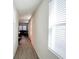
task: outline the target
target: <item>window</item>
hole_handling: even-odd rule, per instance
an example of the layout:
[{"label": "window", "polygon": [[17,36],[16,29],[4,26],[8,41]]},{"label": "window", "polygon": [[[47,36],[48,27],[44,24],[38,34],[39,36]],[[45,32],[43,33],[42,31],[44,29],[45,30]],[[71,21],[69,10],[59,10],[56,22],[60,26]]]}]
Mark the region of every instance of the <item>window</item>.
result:
[{"label": "window", "polygon": [[19,31],[22,31],[20,30],[24,31],[28,31],[28,24],[26,23],[21,23],[19,26]]},{"label": "window", "polygon": [[66,9],[65,11],[66,7],[66,1],[64,0],[54,0],[50,2],[49,5],[49,34],[48,38],[49,36],[48,41],[48,48],[56,55],[60,58],[65,59],[66,59],[66,32],[65,34],[66,30],[65,32],[66,26]]}]

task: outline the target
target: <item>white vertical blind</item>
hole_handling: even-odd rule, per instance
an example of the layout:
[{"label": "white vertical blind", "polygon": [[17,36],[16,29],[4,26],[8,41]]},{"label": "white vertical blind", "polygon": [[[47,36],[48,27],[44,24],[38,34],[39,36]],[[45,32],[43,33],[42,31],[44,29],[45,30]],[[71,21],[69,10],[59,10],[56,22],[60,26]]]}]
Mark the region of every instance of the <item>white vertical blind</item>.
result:
[{"label": "white vertical blind", "polygon": [[20,24],[19,27],[19,31],[22,30],[23,30],[27,31],[28,29],[28,24],[24,23],[22,24]]},{"label": "white vertical blind", "polygon": [[19,30],[22,30],[22,26],[19,26]]},{"label": "white vertical blind", "polygon": [[26,28],[28,27],[24,26],[23,25],[23,30],[28,30]]}]

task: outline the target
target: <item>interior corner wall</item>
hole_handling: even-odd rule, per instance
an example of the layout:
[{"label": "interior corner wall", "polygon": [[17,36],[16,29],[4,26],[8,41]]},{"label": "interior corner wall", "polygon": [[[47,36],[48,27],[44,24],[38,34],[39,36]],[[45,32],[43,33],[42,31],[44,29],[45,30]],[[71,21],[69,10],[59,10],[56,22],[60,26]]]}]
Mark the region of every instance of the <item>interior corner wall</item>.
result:
[{"label": "interior corner wall", "polygon": [[28,31],[29,37],[32,41],[32,18],[28,24]]},{"label": "interior corner wall", "polygon": [[43,0],[42,4],[41,4],[34,15],[31,20],[32,24],[31,22],[32,28],[31,29],[32,31],[31,36],[32,34],[31,42],[32,40],[32,45],[33,45],[39,57],[39,59],[58,59],[57,56],[56,56],[51,52],[48,50],[48,21],[49,13],[49,9],[48,0]]},{"label": "interior corner wall", "polygon": [[13,13],[14,13],[13,18],[13,57],[15,55],[18,45],[18,16],[16,10],[14,8]]}]

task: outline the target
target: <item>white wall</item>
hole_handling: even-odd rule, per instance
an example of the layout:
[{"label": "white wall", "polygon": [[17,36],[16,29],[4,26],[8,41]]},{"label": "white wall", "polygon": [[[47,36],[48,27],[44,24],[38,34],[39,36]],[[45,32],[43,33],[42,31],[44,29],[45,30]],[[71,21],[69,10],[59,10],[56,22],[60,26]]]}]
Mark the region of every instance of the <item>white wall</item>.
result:
[{"label": "white wall", "polygon": [[44,0],[40,6],[37,10],[35,14],[31,20],[32,20],[32,24],[31,22],[32,26],[32,37],[31,35],[32,39],[31,40],[34,47],[40,59],[58,59],[53,53],[48,50],[48,19],[49,15],[48,10],[49,9],[48,6],[48,1],[46,0]]},{"label": "white wall", "polygon": [[13,21],[13,57],[15,54],[17,49],[18,43],[18,16],[16,10],[12,11],[14,12],[13,19],[14,23]]}]

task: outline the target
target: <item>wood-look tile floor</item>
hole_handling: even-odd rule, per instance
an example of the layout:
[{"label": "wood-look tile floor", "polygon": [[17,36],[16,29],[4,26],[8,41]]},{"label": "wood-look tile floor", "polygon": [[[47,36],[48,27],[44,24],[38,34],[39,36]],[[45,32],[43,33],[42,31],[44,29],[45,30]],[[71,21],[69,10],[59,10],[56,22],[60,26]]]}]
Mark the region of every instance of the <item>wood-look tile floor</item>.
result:
[{"label": "wood-look tile floor", "polygon": [[15,55],[14,59],[39,59],[37,55],[37,54],[32,46],[31,42],[28,40],[27,39],[26,44],[22,45],[23,46],[19,45]]}]

